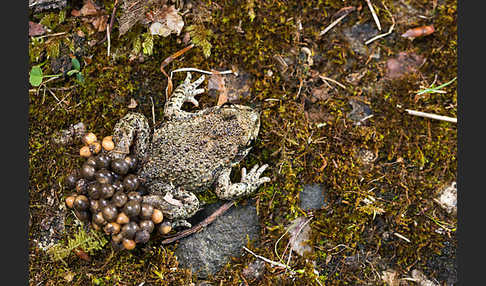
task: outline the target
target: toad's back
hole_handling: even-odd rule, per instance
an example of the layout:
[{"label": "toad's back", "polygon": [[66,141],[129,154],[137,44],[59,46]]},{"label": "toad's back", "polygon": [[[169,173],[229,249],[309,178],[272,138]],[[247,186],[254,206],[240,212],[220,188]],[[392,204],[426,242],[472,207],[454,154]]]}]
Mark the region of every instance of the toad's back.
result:
[{"label": "toad's back", "polygon": [[218,177],[222,169],[241,159],[239,155],[241,151],[246,149],[247,144],[245,135],[248,128],[242,125],[236,115],[218,107],[214,107],[185,119],[165,121],[160,128],[155,131],[148,160],[144,165],[140,174],[150,181],[156,178],[162,179],[166,183],[171,183],[176,187],[182,187],[186,190],[195,191],[201,191],[210,186]]}]

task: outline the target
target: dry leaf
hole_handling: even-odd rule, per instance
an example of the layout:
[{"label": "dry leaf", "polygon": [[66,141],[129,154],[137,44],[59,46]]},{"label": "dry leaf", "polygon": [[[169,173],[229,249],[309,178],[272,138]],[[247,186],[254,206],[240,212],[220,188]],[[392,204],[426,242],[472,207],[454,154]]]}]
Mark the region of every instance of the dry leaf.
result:
[{"label": "dry leaf", "polygon": [[213,74],[210,77],[208,81],[208,88],[209,90],[213,89],[218,91],[219,93],[217,105],[219,106],[223,104],[228,101],[228,97],[227,94],[228,92],[225,85],[225,79],[218,71],[212,70],[211,70]]},{"label": "dry leaf", "polygon": [[86,0],[84,5],[83,6],[79,11],[81,16],[90,16],[98,14],[98,9],[91,0]]},{"label": "dry leaf", "polygon": [[99,32],[101,32],[106,31],[108,20],[108,16],[106,15],[100,15],[102,16],[95,17],[91,22],[94,28]]},{"label": "dry leaf", "polygon": [[394,286],[399,286],[399,282],[398,273],[394,270],[388,270],[382,272],[381,279],[387,284],[385,285]]},{"label": "dry leaf", "polygon": [[161,8],[163,9],[153,11],[150,15],[151,20],[153,20],[153,24],[150,27],[150,31],[152,35],[160,35],[164,37],[168,36],[172,33],[179,35],[181,32],[184,25],[183,19],[173,5],[169,7],[165,6]]},{"label": "dry leaf", "polygon": [[289,241],[291,248],[291,250],[302,256],[306,253],[311,252],[312,248],[308,245],[308,241],[310,236],[310,231],[311,229],[307,219],[303,217],[299,217],[292,221],[292,222],[288,229],[289,229],[290,238]]},{"label": "dry leaf", "polygon": [[41,24],[30,21],[29,22],[29,36],[39,36],[45,34],[46,30],[45,29]]}]

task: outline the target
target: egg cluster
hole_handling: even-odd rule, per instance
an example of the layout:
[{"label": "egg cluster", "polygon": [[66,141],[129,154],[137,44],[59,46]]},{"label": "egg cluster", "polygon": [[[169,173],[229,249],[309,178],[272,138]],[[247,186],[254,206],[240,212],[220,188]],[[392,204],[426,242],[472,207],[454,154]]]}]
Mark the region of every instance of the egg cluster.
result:
[{"label": "egg cluster", "polygon": [[82,138],[85,145],[80,150],[80,155],[87,158],[81,168],[68,175],[65,180],[66,187],[76,192],[66,197],[65,204],[73,210],[77,218],[86,223],[91,222],[92,227],[98,230],[102,229],[107,235],[111,235],[114,247],[124,248],[129,250],[134,249],[137,243],[145,243],[149,241],[151,234],[157,231],[162,234],[167,234],[171,229],[170,223],[164,222],[162,212],[149,204],[143,203],[143,197],[146,192],[139,178],[135,173],[137,169],[137,161],[134,157],[129,155],[122,159],[111,159],[107,152],[113,150],[114,146],[111,135],[103,138],[102,143],[98,142],[95,134],[89,133]]}]

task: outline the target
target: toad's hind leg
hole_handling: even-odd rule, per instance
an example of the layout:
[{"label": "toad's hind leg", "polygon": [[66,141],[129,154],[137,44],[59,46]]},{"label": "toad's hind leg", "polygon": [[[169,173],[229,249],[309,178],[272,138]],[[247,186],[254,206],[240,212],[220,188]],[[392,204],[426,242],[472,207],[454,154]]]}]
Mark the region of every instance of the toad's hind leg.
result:
[{"label": "toad's hind leg", "polygon": [[184,102],[190,102],[196,106],[198,106],[198,102],[194,97],[204,92],[203,88],[196,89],[204,80],[204,75],[192,83],[190,82],[192,77],[188,71],[185,81],[180,85],[176,88],[168,100],[165,105],[164,112],[164,116],[167,118],[181,118],[192,115],[190,114],[192,113],[181,110],[181,108]]},{"label": "toad's hind leg", "polygon": [[130,153],[130,149],[132,146],[132,152],[136,157],[138,162],[141,162],[147,153],[150,142],[150,129],[149,124],[145,116],[139,113],[128,113],[116,123],[113,133],[113,141],[116,147],[110,152],[110,156],[114,159],[119,158],[123,158]]}]

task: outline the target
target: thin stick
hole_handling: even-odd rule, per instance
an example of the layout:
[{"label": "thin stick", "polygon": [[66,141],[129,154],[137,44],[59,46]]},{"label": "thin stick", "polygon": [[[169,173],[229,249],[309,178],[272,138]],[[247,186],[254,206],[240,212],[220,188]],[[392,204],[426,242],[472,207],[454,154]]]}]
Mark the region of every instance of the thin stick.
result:
[{"label": "thin stick", "polygon": [[232,202],[228,202],[223,205],[217,210],[199,224],[189,229],[180,232],[173,237],[169,238],[166,239],[161,242],[161,244],[168,244],[187,236],[196,232],[197,232],[214,221],[217,217],[225,213],[230,207],[234,205],[235,201],[230,201]]},{"label": "thin stick", "polygon": [[106,33],[107,41],[108,42],[107,45],[107,55],[109,59],[110,56],[111,41],[110,32],[110,26],[108,25],[106,29]]},{"label": "thin stick", "polygon": [[406,111],[411,115],[429,118],[439,120],[446,121],[450,122],[457,123],[457,118],[450,117],[446,116],[437,115],[435,114],[422,112],[413,110],[405,109],[405,111]]},{"label": "thin stick", "polygon": [[330,81],[340,86],[341,88],[346,89],[346,86],[345,86],[339,82],[333,79],[329,78],[325,76],[319,75],[319,79],[320,77],[324,82],[329,81]]},{"label": "thin stick", "polygon": [[59,36],[62,35],[67,34],[67,32],[60,32],[58,33],[50,34],[37,37],[34,38],[39,39],[49,37]]},{"label": "thin stick", "polygon": [[[214,72],[208,71],[203,70],[195,68],[182,68],[178,69],[171,71],[171,75],[172,77],[172,73],[177,72],[189,72],[191,71],[196,72],[213,75],[215,74]],[[225,70],[227,71],[223,71],[216,73],[218,74],[236,74],[231,70]]]},{"label": "thin stick", "polygon": [[366,1],[371,12],[374,20],[376,24],[379,31],[381,31],[382,30],[380,22],[372,5],[370,1],[371,0],[366,0]]},{"label": "thin stick", "polygon": [[334,21],[332,23],[319,33],[319,37],[324,35],[325,34],[335,26],[347,16],[349,14],[344,14]]},{"label": "thin stick", "polygon": [[386,10],[390,16],[392,20],[392,24],[389,29],[388,32],[378,35],[366,41],[365,44],[367,45],[376,40],[384,37],[387,36],[392,33],[393,30],[395,25],[395,20],[393,16],[386,6],[383,4]]},{"label": "thin stick", "polygon": [[409,239],[402,235],[396,232],[393,233],[393,234],[398,237],[410,243],[411,241]]},{"label": "thin stick", "polygon": [[281,267],[287,269],[293,274],[295,273],[290,267],[284,264],[274,261],[271,260],[259,255],[255,254],[255,253],[244,246],[243,247],[244,251],[245,250],[256,257],[262,260],[275,266]]}]

